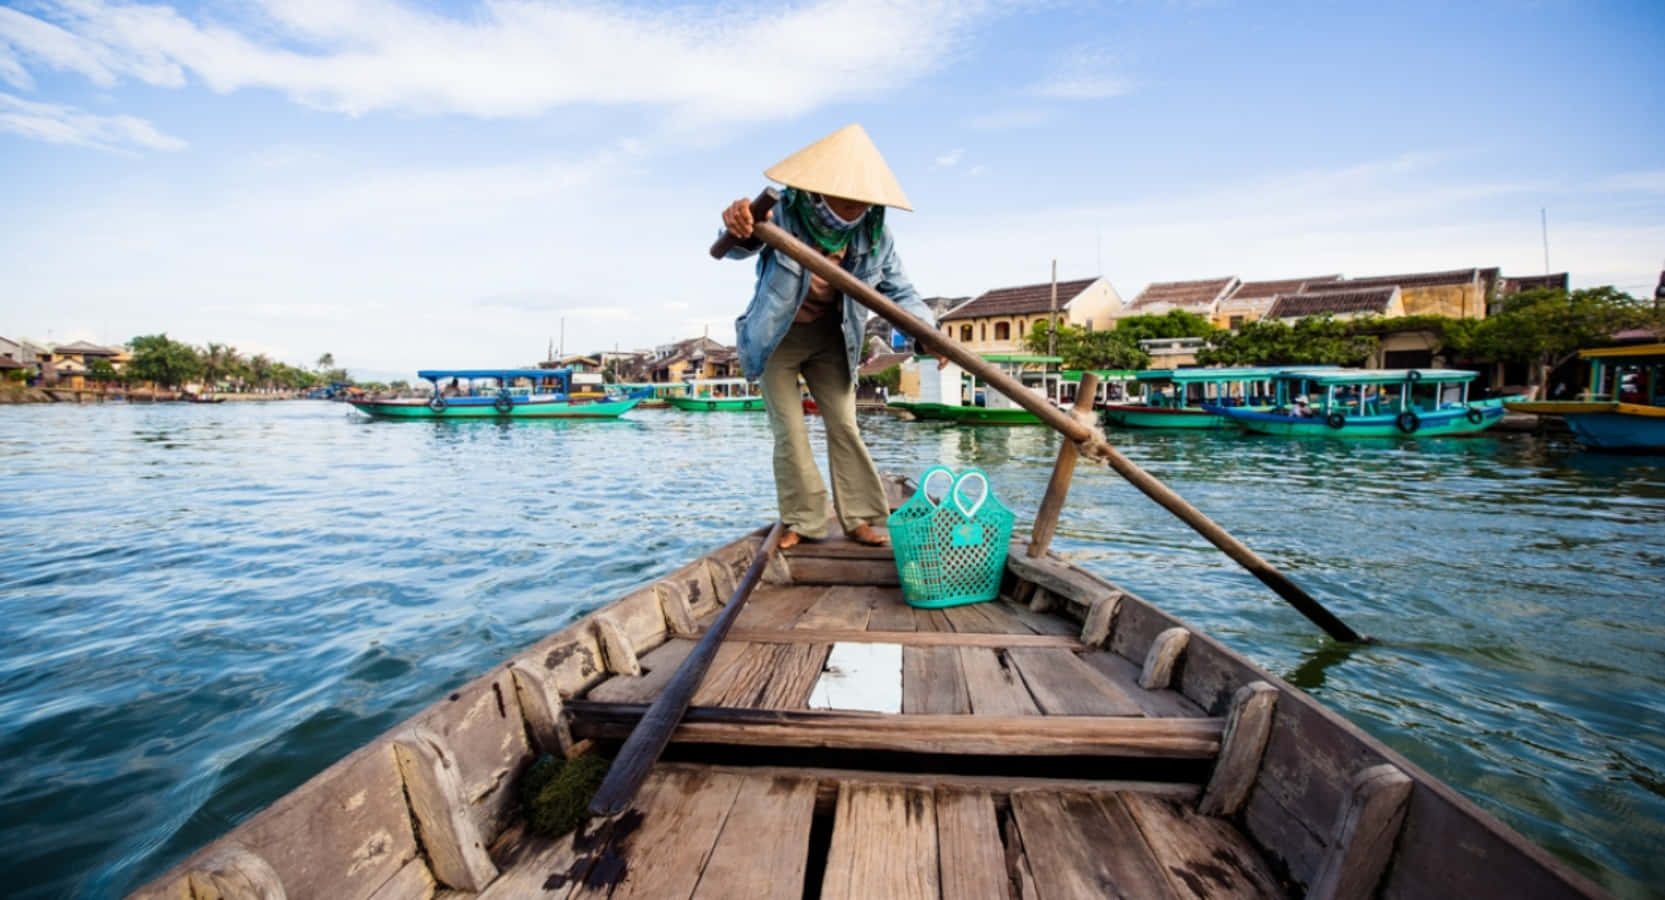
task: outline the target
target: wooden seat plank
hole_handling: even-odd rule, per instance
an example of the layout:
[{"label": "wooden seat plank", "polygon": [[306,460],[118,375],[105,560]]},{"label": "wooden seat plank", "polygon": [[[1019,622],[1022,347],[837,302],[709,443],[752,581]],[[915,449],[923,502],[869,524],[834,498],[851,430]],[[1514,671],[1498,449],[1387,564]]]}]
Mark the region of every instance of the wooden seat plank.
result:
[{"label": "wooden seat plank", "polygon": [[1047,898],[1101,897],[1131,900],[1156,900],[1175,896],[1159,861],[1155,858],[1126,808],[1101,806],[1093,796],[1073,793],[1023,792],[1011,795],[1013,813],[1039,894]]},{"label": "wooden seat plank", "polygon": [[1007,716],[1040,715],[1040,710],[1024,683],[1022,677],[1010,663],[1003,660],[1003,652],[988,648],[974,647],[961,647],[957,651],[967,687],[972,713],[983,716]]},{"label": "wooden seat plank", "polygon": [[907,714],[966,714],[972,711],[965,677],[961,669],[957,648],[904,646],[902,657],[902,713]]},{"label": "wooden seat plank", "polygon": [[745,779],[738,776],[696,771],[673,770],[649,774],[649,780],[659,779],[660,785],[644,804],[640,796],[634,806],[642,815],[634,831],[629,830],[632,820],[628,813],[621,817],[610,844],[622,870],[622,879],[609,891],[604,884],[607,878],[592,878],[572,893],[573,900],[604,898],[612,900],[653,899],[675,896],[691,896]]},{"label": "wooden seat plank", "polygon": [[696,691],[692,702],[696,705],[743,708],[754,708],[758,706],[769,684],[794,649],[792,645],[744,643],[724,644],[724,649],[734,648],[729,663],[719,672],[715,665]]},{"label": "wooden seat plank", "polygon": [[[725,639],[731,642],[775,643],[890,643],[919,646],[947,646],[954,647],[977,646],[995,648],[1026,647],[1040,647],[1082,651],[1086,647],[1074,637],[1061,635],[1041,635],[1028,632],[1016,633],[918,631],[911,630],[899,631],[828,629],[792,629],[772,630],[734,629],[728,632]],[[704,635],[702,630],[695,637]]]},{"label": "wooden seat plank", "polygon": [[825,900],[883,897],[892,900],[936,900],[940,897],[938,840],[933,791],[924,788],[892,785],[872,785],[846,781],[840,788],[821,896]]},{"label": "wooden seat plank", "polygon": [[586,696],[590,699],[609,702],[649,702],[658,694],[693,648],[696,641],[678,638],[669,640],[639,658],[645,674],[638,676],[613,676],[590,689]]},{"label": "wooden seat plank", "polygon": [[832,644],[793,644],[780,646],[780,651],[776,658],[776,669],[754,706],[764,709],[807,709],[810,692],[824,669]]},{"label": "wooden seat plank", "polygon": [[1071,651],[1059,649],[1018,648],[1007,651],[1008,657],[1021,674],[1026,686],[1043,713],[1049,715],[1140,716],[1144,714],[1140,706],[1119,690],[1095,669],[1083,662]]},{"label": "wooden seat plank", "polygon": [[973,900],[1007,900],[1009,882],[1003,863],[1003,850],[993,797],[987,792],[937,788],[935,797],[941,895],[945,898]]},{"label": "wooden seat plank", "polygon": [[1139,686],[1138,681],[1141,671],[1140,665],[1115,653],[1100,649],[1078,654],[1080,659],[1103,675],[1111,684],[1138,706],[1147,716],[1184,716],[1199,717],[1207,714],[1201,707],[1172,688],[1148,690]]},{"label": "wooden seat plank", "polygon": [[747,777],[741,786],[695,890],[692,900],[727,900],[731,898],[775,898],[795,900],[803,895],[808,849],[817,788],[817,780],[778,775],[770,777]]},{"label": "wooden seat plank", "polygon": [[1211,898],[1259,898],[1287,896],[1260,856],[1240,832],[1226,820],[1198,814],[1186,803],[1125,792],[1099,798],[1104,805],[1119,804],[1128,810],[1154,854],[1162,864],[1177,896],[1204,900]]}]

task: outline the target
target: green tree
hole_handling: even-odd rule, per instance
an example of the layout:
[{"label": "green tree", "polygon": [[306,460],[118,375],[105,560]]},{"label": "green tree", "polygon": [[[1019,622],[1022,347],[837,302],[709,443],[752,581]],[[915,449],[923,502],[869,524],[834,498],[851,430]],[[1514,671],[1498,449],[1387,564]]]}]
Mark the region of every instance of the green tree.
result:
[{"label": "green tree", "polygon": [[858,380],[863,386],[884,386],[888,393],[893,394],[900,389],[901,375],[900,365],[892,365],[877,373],[870,375],[861,375]]},{"label": "green tree", "polygon": [[317,359],[316,368],[320,370],[326,370],[335,367],[335,360],[332,353],[326,352]]},{"label": "green tree", "polygon": [[1139,340],[1190,337],[1208,337],[1218,330],[1207,317],[1174,308],[1165,314],[1133,316],[1116,321],[1115,333],[1124,335],[1127,341],[1136,347]]},{"label": "green tree", "polygon": [[269,390],[272,386],[275,363],[266,354],[256,354],[247,360],[248,377],[255,387],[262,390]]},{"label": "green tree", "polygon": [[1526,364],[1529,368],[1528,386],[1541,388],[1551,371],[1571,359],[1579,350],[1610,342],[1612,334],[1625,329],[1665,324],[1659,313],[1635,297],[1609,286],[1567,292],[1557,289],[1534,289],[1505,299],[1502,311],[1477,323],[1463,350],[1496,361]]},{"label": "green tree", "polygon": [[1221,331],[1210,336],[1207,344],[1197,355],[1198,364],[1206,366],[1330,365],[1358,366],[1368,359],[1379,342],[1375,336],[1356,333],[1350,325],[1326,315],[1300,319],[1292,326],[1275,319],[1261,319],[1243,325],[1236,333]]},{"label": "green tree", "polygon": [[118,380],[119,376],[113,365],[108,359],[101,357],[94,357],[87,365],[89,378],[103,385],[107,385]]},{"label": "green tree", "polygon": [[173,387],[199,376],[203,370],[203,363],[195,348],[169,338],[164,333],[135,337],[127,343],[132,357],[127,366],[128,374],[135,380],[148,381],[162,387]]},{"label": "green tree", "polygon": [[[1056,355],[1063,358],[1063,367],[1073,369],[1138,369],[1149,365],[1149,355],[1137,346],[1137,342],[1119,327],[1112,331],[1089,331],[1064,323],[1057,328]],[[1025,345],[1032,353],[1046,354],[1051,336],[1051,324],[1044,320],[1035,324],[1025,339]]]},{"label": "green tree", "polygon": [[209,342],[201,354],[203,379],[209,387],[217,387],[219,383],[236,376],[242,365],[242,359],[232,345]]}]

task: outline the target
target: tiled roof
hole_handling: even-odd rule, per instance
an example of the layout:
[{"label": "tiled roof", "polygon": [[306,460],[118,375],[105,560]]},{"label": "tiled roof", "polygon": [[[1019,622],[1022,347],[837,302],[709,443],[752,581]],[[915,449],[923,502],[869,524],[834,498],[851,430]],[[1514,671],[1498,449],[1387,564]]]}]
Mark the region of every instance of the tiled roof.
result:
[{"label": "tiled roof", "polygon": [[[1002,315],[1046,313],[1050,311],[1051,282],[998,289],[989,291],[943,315],[940,321],[944,321]],[[1094,278],[1057,282],[1058,307],[1063,310],[1079,294],[1100,279]]]},{"label": "tiled roof", "polygon": [[897,366],[911,358],[913,354],[905,353],[877,354],[858,368],[858,376],[876,375],[893,366]]},{"label": "tiled roof", "polygon": [[1481,276],[1481,270],[1474,268],[1456,270],[1381,276],[1373,276],[1347,279],[1340,284],[1350,287],[1376,287],[1394,285],[1402,288],[1413,287],[1428,287],[1446,285],[1457,285],[1475,283]]},{"label": "tiled roof", "polygon": [[1384,313],[1398,291],[1397,286],[1390,285],[1385,287],[1378,287],[1289,294],[1281,294],[1276,297],[1267,315],[1271,318],[1298,318],[1326,314]]},{"label": "tiled roof", "polygon": [[14,360],[6,356],[0,356],[0,370],[10,370],[28,368],[25,364]]},{"label": "tiled roof", "polygon": [[53,352],[63,354],[106,356],[114,356],[120,353],[118,349],[95,344],[85,341],[77,341],[73,343],[54,347]]},{"label": "tiled roof", "polygon": [[1554,274],[1519,276],[1504,276],[1501,292],[1504,296],[1530,290],[1543,288],[1565,290],[1569,289],[1569,274],[1564,272]]},{"label": "tiled roof", "polygon": [[1176,308],[1198,308],[1210,306],[1239,282],[1235,275],[1222,278],[1187,281],[1150,283],[1128,306],[1133,310],[1156,306],[1164,306]]},{"label": "tiled roof", "polygon": [[1225,299],[1229,301],[1255,299],[1263,299],[1270,300],[1281,293],[1298,293],[1310,287],[1315,290],[1324,290],[1326,284],[1340,281],[1342,276],[1337,274],[1323,276],[1265,281],[1244,281]]}]

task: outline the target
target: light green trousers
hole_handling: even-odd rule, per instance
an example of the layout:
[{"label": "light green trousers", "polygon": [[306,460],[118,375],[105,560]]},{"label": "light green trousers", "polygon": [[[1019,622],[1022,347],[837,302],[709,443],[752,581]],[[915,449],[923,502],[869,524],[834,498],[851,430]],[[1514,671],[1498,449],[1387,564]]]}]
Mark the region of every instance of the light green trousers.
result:
[{"label": "light green trousers", "polygon": [[819,408],[825,427],[834,505],[841,525],[847,532],[864,523],[882,526],[888,514],[881,480],[860,436],[855,415],[855,381],[848,367],[840,319],[836,311],[813,323],[794,323],[766,363],[761,385],[774,438],[773,466],[781,521],[804,538],[819,539],[827,536],[828,495],[813,457],[798,384],[800,374]]}]

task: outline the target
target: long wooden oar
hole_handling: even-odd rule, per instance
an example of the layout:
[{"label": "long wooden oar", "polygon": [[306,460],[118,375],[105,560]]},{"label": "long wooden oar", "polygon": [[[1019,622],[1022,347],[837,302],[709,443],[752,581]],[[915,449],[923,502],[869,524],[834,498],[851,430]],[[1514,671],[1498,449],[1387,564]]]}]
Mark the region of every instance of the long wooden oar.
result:
[{"label": "long wooden oar", "polygon": [[590,815],[603,816],[620,813],[629,806],[646,776],[669,742],[672,733],[682,718],[726,634],[755,587],[767,560],[776,550],[784,529],[784,523],[777,521],[766,535],[753,560],[723,609],[654,701],[624,743],[589,806]]},{"label": "long wooden oar", "polygon": [[[1288,579],[1285,575],[1153,476],[1117,451],[1099,432],[1082,423],[963,346],[952,341],[780,227],[764,220],[764,213],[776,203],[779,193],[768,187],[752,202],[754,238],[789,256],[839,290],[902,329],[931,353],[950,359],[1082,447],[1085,456],[1100,459],[1153,500],[1178,517],[1255,576],[1336,640],[1351,642],[1368,641]],[[713,257],[721,257],[739,240],[727,232],[711,249]]]}]

